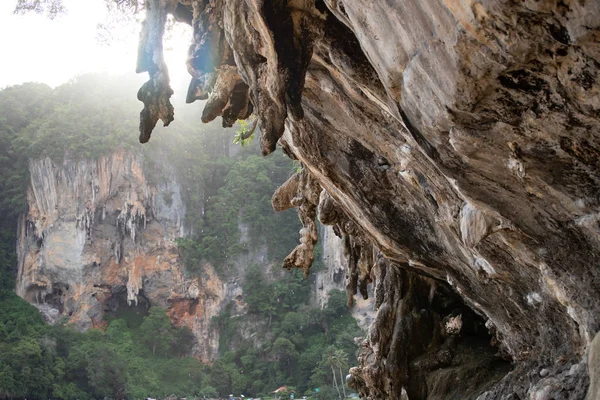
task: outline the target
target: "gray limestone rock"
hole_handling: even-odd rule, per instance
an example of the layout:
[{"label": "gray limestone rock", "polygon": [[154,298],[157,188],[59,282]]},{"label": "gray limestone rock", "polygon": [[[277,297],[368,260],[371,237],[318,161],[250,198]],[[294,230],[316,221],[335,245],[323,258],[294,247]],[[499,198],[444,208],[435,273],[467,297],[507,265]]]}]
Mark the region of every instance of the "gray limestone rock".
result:
[{"label": "gray limestone rock", "polygon": [[[248,115],[247,100],[260,121],[262,152],[269,155],[277,146],[303,164],[303,183],[295,182],[297,195],[274,198],[279,209],[298,205],[304,227],[301,242],[285,265],[308,270],[316,237],[314,226],[321,189],[334,201],[337,213],[323,216],[344,239],[348,257],[348,290],[351,297],[374,281],[377,314],[362,351],[361,364],[352,371],[352,384],[366,399],[396,398],[565,399],[582,399],[591,380],[585,367],[565,370],[565,366],[583,363],[600,325],[600,3],[595,0],[570,1],[526,0],[520,2],[417,0],[392,1],[324,0],[219,0],[209,2],[195,0],[184,3],[194,11],[193,95],[215,92],[221,103],[237,104],[238,116]],[[469,309],[473,336],[483,340],[482,323],[489,329],[489,339],[481,349],[460,338],[438,337],[437,320],[457,315],[448,307],[459,304],[463,322]],[[440,350],[453,345],[452,371],[441,368],[426,348]],[[234,67],[249,90],[231,90],[232,83],[214,74],[231,73]],[[490,352],[511,363],[510,371],[489,357]],[[210,115],[226,114],[222,107],[211,106]],[[548,376],[539,376],[540,368],[548,368]],[[150,15],[147,24],[157,19]]]}]

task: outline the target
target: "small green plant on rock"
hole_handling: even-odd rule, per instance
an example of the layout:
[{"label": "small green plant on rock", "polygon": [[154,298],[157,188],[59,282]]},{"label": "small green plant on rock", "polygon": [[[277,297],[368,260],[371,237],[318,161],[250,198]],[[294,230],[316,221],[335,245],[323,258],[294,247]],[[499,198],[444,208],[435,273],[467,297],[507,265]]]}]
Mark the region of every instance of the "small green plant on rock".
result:
[{"label": "small green plant on rock", "polygon": [[251,115],[248,119],[236,121],[240,124],[240,129],[237,131],[233,141],[234,144],[238,144],[243,147],[251,143],[254,137],[254,132],[256,129],[258,122],[257,116]]}]

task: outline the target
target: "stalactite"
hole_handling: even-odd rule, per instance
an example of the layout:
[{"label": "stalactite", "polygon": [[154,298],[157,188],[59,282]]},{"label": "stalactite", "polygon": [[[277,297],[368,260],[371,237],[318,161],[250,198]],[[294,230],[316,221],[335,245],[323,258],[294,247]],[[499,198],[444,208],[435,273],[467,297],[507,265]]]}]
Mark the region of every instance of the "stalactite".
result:
[{"label": "stalactite", "polygon": [[[272,202],[277,210],[297,206],[303,225],[300,244],[285,261],[285,266],[309,270],[316,236],[316,214],[346,240],[350,260],[348,293],[363,292],[370,279],[383,279],[384,294],[378,312],[396,324],[375,323],[361,363],[362,372],[353,374],[355,387],[367,398],[461,398],[482,396],[487,399],[542,398],[550,389],[566,399],[583,398],[589,380],[584,366],[567,378],[564,364],[580,365],[600,324],[597,215],[600,205],[597,161],[600,150],[598,107],[599,74],[597,45],[600,29],[599,9],[594,1],[560,3],[535,1],[467,3],[432,0],[424,7],[417,1],[396,2],[345,0],[333,1],[196,0],[179,3],[193,11],[194,39],[187,64],[192,76],[188,100],[212,98],[206,120],[222,114],[225,127],[251,107],[260,122],[262,152],[269,155],[279,144],[286,154],[305,165],[302,173],[284,185]],[[447,285],[462,298],[463,305],[488,321],[500,355],[515,361],[514,371],[496,376],[490,367],[476,393],[466,386],[442,388],[439,382],[448,382],[438,367],[449,359],[447,350],[436,345],[450,341],[436,339],[436,318],[449,316],[448,310],[435,310],[439,297],[423,300]],[[550,364],[552,376],[541,377],[535,371]],[[442,352],[434,357],[422,348],[425,342]],[[415,365],[423,356],[428,366]]]}]

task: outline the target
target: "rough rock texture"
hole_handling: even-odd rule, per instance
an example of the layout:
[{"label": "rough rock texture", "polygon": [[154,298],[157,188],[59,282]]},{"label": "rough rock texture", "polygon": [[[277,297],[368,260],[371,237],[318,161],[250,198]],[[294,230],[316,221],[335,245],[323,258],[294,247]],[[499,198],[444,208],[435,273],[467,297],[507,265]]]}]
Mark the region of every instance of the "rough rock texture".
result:
[{"label": "rough rock texture", "polygon": [[224,296],[224,286],[212,268],[207,266],[202,279],[186,279],[174,239],[184,236],[186,231],[183,221],[186,212],[177,180],[166,164],[163,168],[168,179],[160,180],[158,184],[149,183],[138,158],[131,153],[119,152],[97,160],[74,162],[67,160],[61,165],[56,165],[49,158],[30,162],[31,184],[28,193],[28,210],[20,225],[20,236],[18,245],[19,263],[16,293],[38,307],[48,322],[55,322],[65,317],[80,330],[104,326],[104,312],[114,312],[123,307],[135,307],[144,313],[152,304],[166,307],[175,325],[186,325],[192,329],[197,340],[193,350],[194,355],[205,361],[211,361],[218,353],[218,333],[210,327],[210,318],[218,314]]},{"label": "rough rock texture", "polygon": [[363,350],[359,357],[360,367],[352,368],[348,383],[359,391],[362,397],[401,399],[404,395],[410,398],[459,399],[472,398],[497,381],[510,369],[509,364],[494,356],[495,351],[489,344],[490,336],[483,320],[470,309],[445,285],[440,285],[435,279],[424,277],[394,265],[381,257],[373,269],[377,283],[375,306],[378,311],[369,333],[369,338],[363,344]]},{"label": "rough rock texture", "polygon": [[[595,0],[452,1],[446,0],[360,1],[352,0],[185,0],[178,4],[193,11],[194,36],[187,67],[194,76],[189,90],[209,97],[208,116],[226,115],[223,110],[242,110],[232,117],[246,117],[249,99],[260,122],[262,152],[269,155],[279,143],[284,152],[304,165],[303,173],[273,200],[279,209],[298,205],[304,226],[300,245],[285,263],[307,271],[315,238],[314,221],[317,206],[321,222],[331,224],[343,240],[348,256],[348,293],[367,295],[366,284],[377,281],[377,317],[363,350],[360,366],[352,372],[351,382],[365,398],[385,398],[578,399],[585,398],[590,379],[586,357],[600,324],[600,3]],[[473,350],[467,334],[457,334],[456,346],[467,346],[456,370],[458,383],[441,385],[450,357],[442,354],[440,364],[414,366],[434,348],[443,351],[449,339],[438,339],[440,321],[456,317],[433,288],[443,288],[444,294],[450,287],[473,312],[471,326],[480,326],[476,314],[488,328],[490,350],[512,363],[512,371],[497,380],[506,367],[489,363],[477,384],[469,385],[460,379],[488,357]],[[153,24],[161,10],[148,9],[147,24]],[[245,88],[233,73],[234,67],[247,87],[248,99],[242,96]],[[432,296],[423,298],[428,286]]]},{"label": "rough rock texture", "polygon": [[600,333],[597,333],[595,338],[592,342],[589,352],[589,361],[588,359],[591,380],[588,395],[587,400],[596,400],[600,399]]}]

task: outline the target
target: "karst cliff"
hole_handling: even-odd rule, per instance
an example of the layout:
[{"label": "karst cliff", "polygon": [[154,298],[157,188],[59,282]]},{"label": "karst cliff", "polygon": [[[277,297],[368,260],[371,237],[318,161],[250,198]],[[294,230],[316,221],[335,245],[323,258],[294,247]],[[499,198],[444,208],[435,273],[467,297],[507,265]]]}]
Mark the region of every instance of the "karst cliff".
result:
[{"label": "karst cliff", "polygon": [[143,171],[140,157],[128,151],[118,151],[95,160],[70,161],[66,158],[62,165],[57,165],[48,158],[30,161],[31,184],[27,196],[28,210],[19,225],[17,294],[38,307],[48,322],[55,323],[64,318],[79,329],[102,328],[106,325],[105,314],[138,307],[141,313],[154,305],[166,308],[176,326],[189,326],[196,339],[192,354],[205,361],[212,361],[218,352],[218,332],[210,327],[210,317],[217,315],[225,298],[225,285],[210,266],[206,266],[203,278],[186,278],[175,240],[188,234],[184,223],[186,208],[181,197],[181,188],[169,165],[163,165],[164,175],[170,177],[153,184]]},{"label": "karst cliff", "polygon": [[[267,282],[281,281],[286,276],[269,257],[268,247],[275,244],[253,246],[248,235],[250,226],[238,220],[237,228],[240,232],[239,244],[249,246],[248,250],[230,260],[227,273],[218,273],[211,263],[205,259],[198,268],[200,273],[187,270],[182,249],[177,240],[194,236],[187,217],[188,209],[178,171],[165,157],[150,174],[144,171],[147,155],[125,150],[116,150],[110,154],[93,159],[72,160],[66,156],[61,163],[47,158],[31,159],[29,163],[30,182],[27,193],[27,212],[21,216],[18,231],[18,271],[16,293],[36,307],[50,324],[66,323],[81,331],[93,328],[105,330],[113,318],[131,319],[132,312],[142,319],[153,305],[165,308],[174,326],[188,326],[194,337],[190,355],[209,365],[226,350],[221,348],[220,327],[212,319],[226,314],[225,318],[238,317],[243,321],[238,340],[260,346],[269,321],[249,316],[244,287],[249,265],[260,265]],[[343,268],[346,262],[342,241],[335,236],[331,227],[323,227],[321,235],[323,268],[315,273],[311,295],[313,304],[322,309],[327,305],[329,291],[343,289],[345,285]],[[372,300],[362,300],[359,307],[354,308],[354,316],[365,329],[372,318]],[[241,345],[234,341],[232,348]]]},{"label": "karst cliff", "polygon": [[364,1],[348,0],[147,0],[137,70],[150,76],[137,95],[144,104],[140,122],[140,142],[147,142],[158,120],[167,126],[174,118],[168,74],[162,55],[162,37],[168,13],[194,29],[187,65],[192,76],[187,101],[208,100],[201,113],[205,122],[221,116],[225,127],[254,113],[259,120],[261,149],[265,156],[279,148],[304,167],[275,193],[273,204],[278,211],[296,206],[303,224],[299,245],[283,264],[308,271],[313,261],[317,218],[343,238],[348,264],[346,273],[348,293],[367,295],[368,284],[374,282],[376,316],[362,350],[359,365],[351,369],[348,383],[368,399],[598,399],[597,334],[600,324],[600,3],[594,0],[452,1],[442,0]]}]

